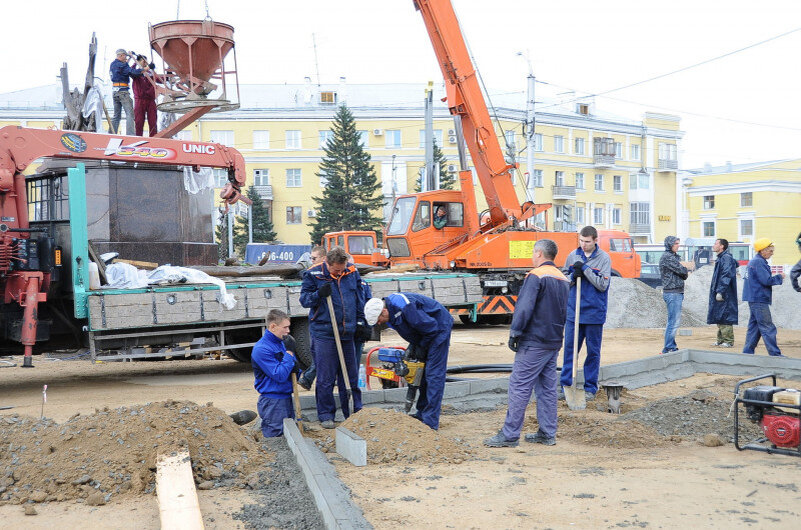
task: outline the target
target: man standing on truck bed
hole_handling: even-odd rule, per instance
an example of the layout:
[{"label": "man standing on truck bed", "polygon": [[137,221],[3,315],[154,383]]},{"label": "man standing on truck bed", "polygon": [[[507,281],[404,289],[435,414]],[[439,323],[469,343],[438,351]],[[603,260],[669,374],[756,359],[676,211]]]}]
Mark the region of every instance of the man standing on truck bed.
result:
[{"label": "man standing on truck bed", "polygon": [[[598,379],[603,329],[607,313],[608,289],[610,284],[611,268],[611,257],[597,245],[598,233],[594,226],[585,226],[579,233],[580,246],[566,258],[564,270],[569,274],[572,281],[567,306],[567,313],[564,334],[563,361],[560,381],[563,387],[572,385],[572,371],[574,344],[574,326],[579,325],[577,352],[581,350],[582,343],[586,340],[587,352],[584,363],[584,389],[587,400],[594,399],[598,389]],[[579,312],[579,322],[575,322],[576,287],[575,282],[578,277],[583,279]]]},{"label": "man standing on truck bed", "polygon": [[[309,308],[310,334],[314,344],[317,379],[315,391],[317,414],[324,428],[335,428],[334,420],[336,409],[333,393],[334,382],[337,383],[342,413],[346,419],[350,415],[348,395],[340,365],[337,345],[332,326],[337,325],[341,345],[353,397],[354,413],[362,408],[361,392],[358,386],[358,370],[354,350],[354,336],[357,322],[364,319],[361,279],[356,267],[348,261],[348,255],[342,247],[335,247],[327,253],[325,261],[308,269],[303,276],[300,298],[301,306]],[[330,315],[327,300],[331,296],[335,315]]]}]

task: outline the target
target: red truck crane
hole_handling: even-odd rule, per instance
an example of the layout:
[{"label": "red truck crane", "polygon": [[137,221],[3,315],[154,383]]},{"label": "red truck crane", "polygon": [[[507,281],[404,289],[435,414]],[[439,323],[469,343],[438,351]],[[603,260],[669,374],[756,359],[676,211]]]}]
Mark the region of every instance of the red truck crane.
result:
[{"label": "red truck crane", "polygon": [[38,303],[46,301],[51,280],[61,269],[61,254],[54,239],[42,229],[31,229],[29,223],[29,207],[27,199],[24,171],[36,159],[47,157],[89,160],[101,160],[227,169],[229,182],[220,194],[228,206],[240,200],[250,202],[240,193],[246,177],[244,158],[237,150],[220,144],[155,138],[132,137],[81,132],[33,129],[14,126],[0,127],[0,288],[3,292],[4,316],[8,318],[22,309],[20,341],[24,346],[24,367],[32,366],[32,349],[36,340]]}]

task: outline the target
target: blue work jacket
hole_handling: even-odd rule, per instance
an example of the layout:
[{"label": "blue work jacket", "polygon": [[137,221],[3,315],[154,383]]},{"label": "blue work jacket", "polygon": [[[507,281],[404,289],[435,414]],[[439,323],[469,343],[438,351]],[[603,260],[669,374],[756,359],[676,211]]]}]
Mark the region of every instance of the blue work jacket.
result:
[{"label": "blue work jacket", "polygon": [[521,345],[528,343],[539,348],[559,349],[562,344],[567,313],[567,302],[569,294],[569,280],[550,260],[533,269],[527,274],[518,296],[510,330],[510,337],[519,337]]},{"label": "blue work jacket", "polygon": [[431,346],[450,336],[453,323],[453,319],[448,310],[437,301],[429,297],[414,293],[394,293],[384,298],[385,305],[389,313],[388,325],[400,334],[403,339],[410,343],[420,347],[423,351],[428,352]]},{"label": "blue work jacket", "polygon": [[[719,254],[715,263],[710,289],[707,322],[709,324],[727,324],[734,325],[738,323],[738,306],[736,277],[737,263],[730,252],[726,250]],[[723,301],[717,301],[716,296],[719,292],[723,297]]]},{"label": "blue work jacket", "polygon": [[325,261],[304,271],[300,297],[300,302],[302,306],[309,309],[310,333],[316,337],[334,339],[333,331],[327,301],[319,296],[317,291],[323,284],[328,283],[332,286],[331,297],[339,332],[341,339],[351,339],[355,331],[357,321],[364,321],[364,314],[363,309],[365,301],[361,278],[356,268],[352,263],[348,263],[342,275],[337,278],[332,277]]},{"label": "blue work jacket", "polygon": [[251,361],[255,378],[254,388],[261,394],[271,398],[285,398],[291,396],[293,389],[290,377],[295,365],[295,358],[287,353],[283,341],[267,329],[261,339],[254,345],[251,356]]},{"label": "blue work jacket", "polygon": [[115,59],[110,66],[110,75],[114,90],[129,90],[129,78],[141,76],[143,71],[130,66],[125,62]]},{"label": "blue work jacket", "polygon": [[757,253],[749,262],[745,273],[743,289],[743,301],[750,302],[772,304],[772,286],[782,284],[783,278],[779,275],[771,275],[770,267],[766,259]]},{"label": "blue work jacket", "polygon": [[[579,324],[605,324],[608,302],[608,291],[610,283],[611,269],[611,257],[604,251],[597,246],[588,258],[581,247],[570,253],[565,262],[565,269],[573,280],[573,271],[567,269],[577,262],[582,262],[583,279],[581,287],[581,298],[579,320]],[[576,287],[571,285],[567,306],[567,321],[575,321],[575,309]]]}]

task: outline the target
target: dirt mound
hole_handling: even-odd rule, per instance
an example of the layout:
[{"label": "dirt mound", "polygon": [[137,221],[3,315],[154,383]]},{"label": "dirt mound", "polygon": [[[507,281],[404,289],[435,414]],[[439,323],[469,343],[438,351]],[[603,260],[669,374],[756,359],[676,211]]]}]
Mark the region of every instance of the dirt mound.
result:
[{"label": "dirt mound", "polygon": [[0,416],[0,503],[22,503],[28,500],[45,501],[85,498],[100,492],[106,503],[111,497],[131,493],[152,493],[154,489],[156,461],[158,455],[184,448],[189,450],[196,482],[238,479],[263,468],[268,455],[224,413],[210,404],[203,407],[191,402],[166,401],[128,408],[106,409],[87,416],[77,415],[61,425],[47,419],[38,419],[14,415]]},{"label": "dirt mound", "polygon": [[[652,428],[636,421],[623,421],[621,417],[603,412],[588,409],[580,412],[566,410],[559,413],[557,438],[594,446],[621,448],[646,448],[668,445],[670,441],[658,433]],[[531,428],[536,429],[537,425],[535,420]]]},{"label": "dirt mound", "polygon": [[457,439],[450,439],[433,430],[418,420],[400,412],[374,408],[366,408],[348,418],[342,425],[367,441],[368,463],[400,462],[431,463],[451,462],[456,464],[471,457],[471,451]]},{"label": "dirt mound", "polygon": [[[609,286],[608,308],[605,326],[611,328],[664,328],[667,322],[667,309],[661,291],[650,287],[636,279],[613,277]],[[683,307],[680,325],[686,327],[705,326],[705,312],[702,320],[697,314]]]}]

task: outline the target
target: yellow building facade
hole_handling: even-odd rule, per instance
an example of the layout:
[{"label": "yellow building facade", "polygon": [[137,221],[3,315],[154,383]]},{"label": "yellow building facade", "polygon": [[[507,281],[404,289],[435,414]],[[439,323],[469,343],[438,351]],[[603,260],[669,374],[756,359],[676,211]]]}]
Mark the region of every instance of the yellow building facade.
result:
[{"label": "yellow building facade", "polygon": [[707,168],[682,172],[681,178],[686,190],[686,232],[688,237],[721,238],[752,243],[757,239],[765,237],[774,241],[776,249],[771,261],[772,265],[792,265],[800,258],[795,241],[801,229],[801,159],[789,160]]},{"label": "yellow building facade", "polygon": [[[237,148],[245,157],[249,185],[255,186],[270,208],[275,231],[282,243],[309,243],[310,224],[316,215],[315,196],[321,196],[326,182],[317,173],[337,105],[344,103],[352,110],[365,147],[372,160],[385,202],[385,217],[393,197],[413,192],[425,161],[423,112],[424,84],[350,85],[343,82],[330,85],[242,85],[240,110],[206,115],[178,135],[181,139],[217,142]],[[525,99],[519,94],[492,99],[498,118],[497,133],[502,148],[519,167],[513,178],[521,202],[533,196],[534,202],[554,205],[538,223],[547,230],[574,231],[585,225],[628,231],[637,243],[660,241],[667,235],[676,233],[677,215],[681,206],[676,176],[680,138],[679,117],[647,113],[642,121],[624,121],[597,113],[592,103],[572,103],[549,107],[535,115],[534,168],[526,167],[528,143],[525,129]],[[0,125],[59,126],[63,111],[57,101],[25,107],[23,97],[4,102],[0,94]],[[448,172],[459,171],[455,124],[443,102],[444,86],[435,87],[433,133],[447,160]],[[487,206],[481,189],[477,185],[479,212]],[[225,176],[218,175],[218,185],[223,186]]]}]

